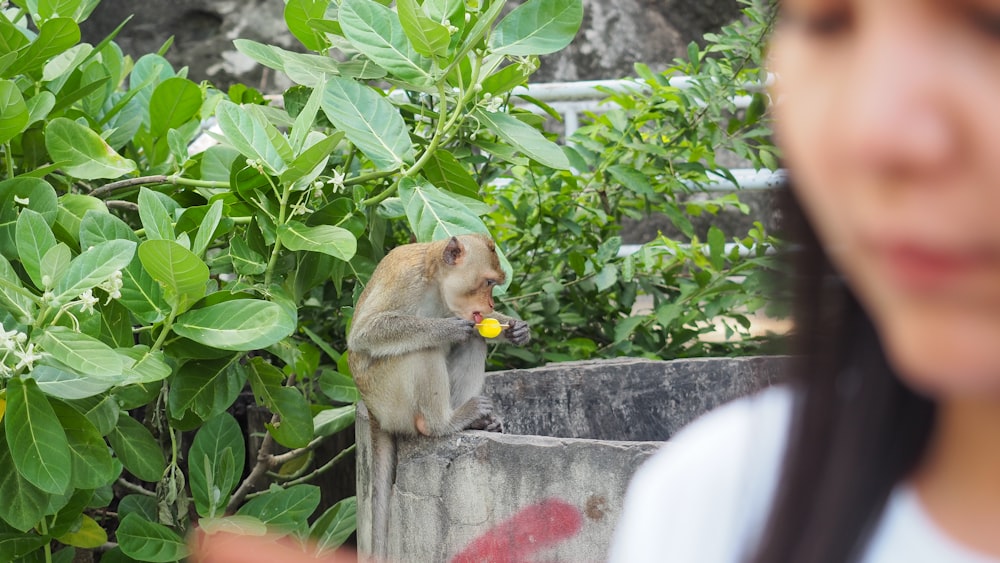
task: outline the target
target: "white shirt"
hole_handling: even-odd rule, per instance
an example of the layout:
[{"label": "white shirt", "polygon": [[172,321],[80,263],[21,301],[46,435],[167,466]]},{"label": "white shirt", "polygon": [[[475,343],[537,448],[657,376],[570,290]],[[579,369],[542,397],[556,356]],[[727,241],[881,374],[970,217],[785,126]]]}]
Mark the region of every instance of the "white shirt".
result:
[{"label": "white shirt", "polygon": [[[759,394],[730,403],[706,415],[673,437],[661,450],[640,467],[630,485],[608,559],[614,563],[735,563],[745,561],[752,553],[766,519],[777,484],[793,402],[791,389],[776,386]],[[914,491],[904,483],[894,489],[863,557],[862,563],[906,562],[911,563],[996,563],[1000,561],[968,550],[945,535],[928,517]]]}]

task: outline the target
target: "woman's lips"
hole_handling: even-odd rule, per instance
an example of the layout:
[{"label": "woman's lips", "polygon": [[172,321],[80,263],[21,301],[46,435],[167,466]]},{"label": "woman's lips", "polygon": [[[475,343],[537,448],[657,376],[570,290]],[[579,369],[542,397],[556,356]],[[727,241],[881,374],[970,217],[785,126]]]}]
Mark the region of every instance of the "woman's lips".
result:
[{"label": "woman's lips", "polygon": [[890,277],[904,290],[926,292],[958,289],[958,285],[995,264],[995,256],[987,253],[941,250],[919,245],[903,243],[885,246],[879,250]]}]

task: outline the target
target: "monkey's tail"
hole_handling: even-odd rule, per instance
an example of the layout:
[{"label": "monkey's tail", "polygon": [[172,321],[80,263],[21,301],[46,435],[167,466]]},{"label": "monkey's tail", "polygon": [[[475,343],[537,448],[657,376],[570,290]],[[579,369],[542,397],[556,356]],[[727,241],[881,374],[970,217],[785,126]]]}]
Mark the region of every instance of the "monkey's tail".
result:
[{"label": "monkey's tail", "polygon": [[389,506],[391,494],[396,478],[397,446],[395,436],[383,430],[375,419],[371,417],[372,427],[373,466],[372,513],[372,551],[373,561],[378,562],[387,561],[388,552],[389,516]]}]

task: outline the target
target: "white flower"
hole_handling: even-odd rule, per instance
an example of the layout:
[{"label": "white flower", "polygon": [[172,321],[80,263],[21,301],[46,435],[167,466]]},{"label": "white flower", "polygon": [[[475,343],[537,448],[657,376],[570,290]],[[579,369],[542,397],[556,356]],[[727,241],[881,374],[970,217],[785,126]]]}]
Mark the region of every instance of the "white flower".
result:
[{"label": "white flower", "polygon": [[79,297],[81,308],[81,312],[94,312],[94,306],[100,301],[95,297],[94,297],[91,289],[89,289],[84,292]]},{"label": "white flower", "polygon": [[494,97],[487,93],[483,98],[486,103],[484,107],[485,111],[492,113],[498,112],[503,105],[504,101],[502,97]]},{"label": "white flower", "polygon": [[14,202],[20,205],[24,206],[28,206],[30,203],[30,198],[26,197],[20,197],[15,195],[13,198]]},{"label": "white flower", "polygon": [[0,324],[0,349],[7,350],[13,350],[17,342],[16,339],[18,334],[20,334],[16,329],[8,332]]},{"label": "white flower", "polygon": [[20,359],[13,369],[18,370],[26,367],[30,372],[35,362],[43,358],[43,354],[34,352],[34,343],[30,342],[23,350],[14,350],[14,355]]},{"label": "white flower", "polygon": [[344,182],[347,174],[334,169],[332,178],[328,179],[326,183],[334,186],[334,189],[338,191],[343,189],[345,186]]}]

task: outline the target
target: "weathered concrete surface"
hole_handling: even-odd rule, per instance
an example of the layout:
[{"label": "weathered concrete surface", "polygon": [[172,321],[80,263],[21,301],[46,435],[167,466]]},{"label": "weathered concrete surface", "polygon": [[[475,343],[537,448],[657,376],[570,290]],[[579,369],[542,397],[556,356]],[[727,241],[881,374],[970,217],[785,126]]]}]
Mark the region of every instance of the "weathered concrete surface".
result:
[{"label": "weathered concrete surface", "polygon": [[389,513],[386,537],[372,537],[371,502],[373,489],[368,415],[362,405],[357,416],[359,549],[397,562],[490,561],[500,554],[520,554],[513,560],[580,562],[604,560],[628,482],[637,467],[683,425],[714,406],[762,387],[778,379],[783,358],[729,358],[663,362],[633,359],[566,363],[528,370],[513,370],[489,374],[486,390],[505,419],[507,435],[470,431],[439,439],[398,439],[394,481],[381,484],[389,490]]},{"label": "weathered concrete surface", "polygon": [[750,393],[772,381],[777,375],[773,357],[713,358],[665,361],[626,359],[561,363],[528,370],[511,370],[491,373],[487,380],[486,393],[493,398],[499,412],[504,416],[507,433],[608,440],[664,441],[697,416],[725,402]]},{"label": "weathered concrete surface", "polygon": [[[103,0],[82,28],[84,40],[95,44],[131,14],[135,16],[117,38],[123,50],[134,57],[157,51],[170,36],[176,37],[173,46],[166,56],[176,67],[189,66],[189,76],[196,81],[208,79],[224,89],[236,81],[255,86],[266,92],[279,92],[291,85],[285,77],[264,69],[234,49],[232,39],[247,38],[301,51],[302,47],[287,31],[283,18],[284,0],[176,0],[138,3],[133,0]],[[676,57],[684,54],[687,43],[733,20],[739,13],[736,0],[584,0],[585,20],[576,40],[564,51],[546,57],[532,81],[541,82],[616,78],[633,75],[633,63],[642,61],[655,68],[664,68]]]}]

